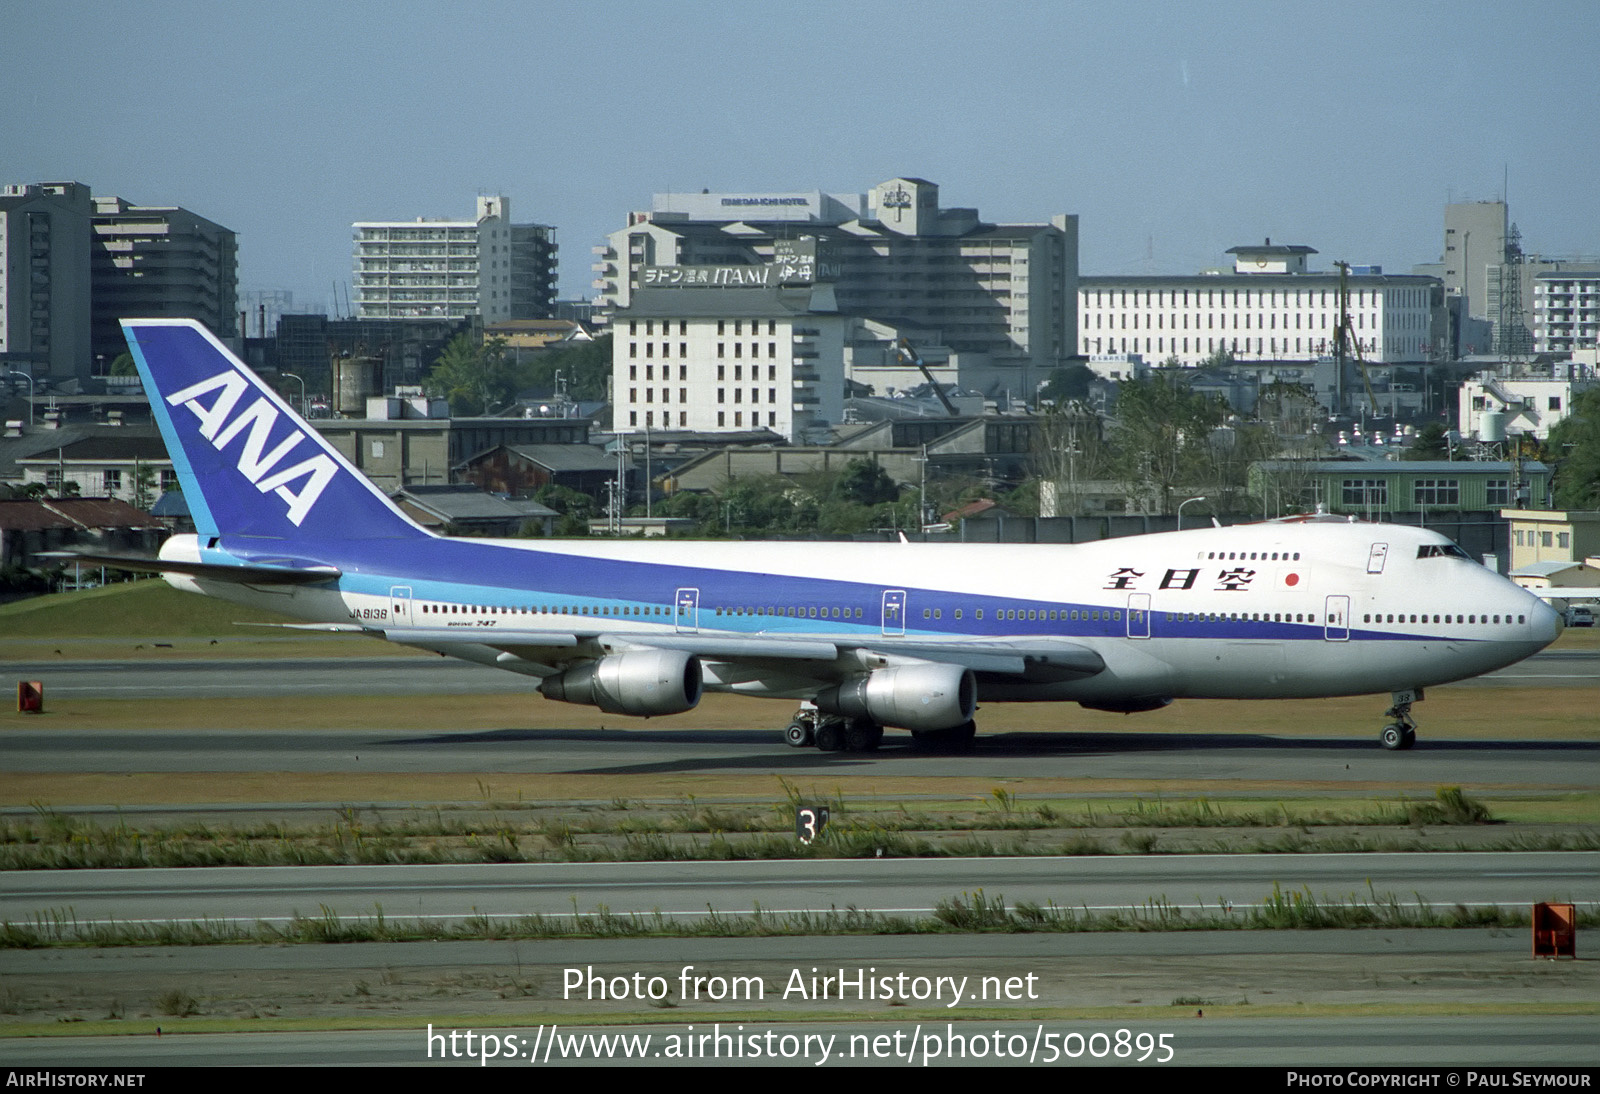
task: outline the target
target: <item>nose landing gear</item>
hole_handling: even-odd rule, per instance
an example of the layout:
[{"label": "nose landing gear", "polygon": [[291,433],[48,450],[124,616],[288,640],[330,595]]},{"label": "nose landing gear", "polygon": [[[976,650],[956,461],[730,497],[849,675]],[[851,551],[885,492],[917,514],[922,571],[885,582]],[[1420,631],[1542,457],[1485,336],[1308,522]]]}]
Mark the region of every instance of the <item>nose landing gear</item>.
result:
[{"label": "nose landing gear", "polygon": [[1384,748],[1390,750],[1407,750],[1414,746],[1416,739],[1416,725],[1410,714],[1413,703],[1422,701],[1424,697],[1421,689],[1392,692],[1393,704],[1384,714],[1395,720],[1385,726],[1380,735],[1380,741]]}]

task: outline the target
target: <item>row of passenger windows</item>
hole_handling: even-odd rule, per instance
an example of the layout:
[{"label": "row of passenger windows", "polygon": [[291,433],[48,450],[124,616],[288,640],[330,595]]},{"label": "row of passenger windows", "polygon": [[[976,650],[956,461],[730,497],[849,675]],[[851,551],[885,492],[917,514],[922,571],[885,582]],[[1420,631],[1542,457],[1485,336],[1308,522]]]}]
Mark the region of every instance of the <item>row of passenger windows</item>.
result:
[{"label": "row of passenger windows", "polygon": [[[1498,624],[1502,622],[1502,615],[1476,614],[1461,615],[1441,614],[1415,613],[1380,613],[1364,615],[1364,622],[1371,623],[1419,623],[1450,623],[1484,624],[1493,623]],[[1515,617],[1515,621],[1520,624],[1525,623],[1525,615],[1520,614]],[[1512,622],[1512,615],[1506,614],[1503,619],[1508,624]]]},{"label": "row of passenger windows", "polygon": [[[1122,610],[1056,609],[1001,609],[992,611],[994,620],[1013,621],[1031,620],[1036,621],[1121,621]],[[734,607],[716,609],[717,615],[744,616],[775,616],[804,618],[863,619],[863,608],[813,607]],[[943,617],[943,608],[923,608],[921,614],[924,620],[940,621]],[[963,620],[968,609],[956,608],[951,611],[954,620]],[[974,620],[985,620],[985,608],[971,609]]]},{"label": "row of passenger windows", "polygon": [[443,604],[433,605],[423,604],[422,609],[423,614],[508,615],[546,614],[609,616],[661,616],[670,614],[670,609],[661,606],[637,607],[613,607],[597,605],[537,605],[513,607]]},{"label": "row of passenger windows", "polygon": [[[539,605],[514,607],[442,604],[421,606],[424,614],[465,614],[470,615],[543,614],[646,617],[670,616],[670,609],[662,606],[632,607]],[[716,607],[717,616],[771,616],[792,618],[863,619],[863,608],[830,606],[766,606],[758,607]],[[1121,609],[1002,609],[994,612],[996,621],[1121,621]],[[1193,622],[1241,621],[1318,623],[1316,613],[1167,613],[1166,620]],[[1413,613],[1369,613],[1363,616],[1364,623],[1436,623],[1501,624],[1502,614],[1469,615]],[[921,615],[924,620],[942,620],[941,608],[924,608]],[[984,620],[986,611],[980,607],[972,611],[975,620]],[[952,613],[955,620],[964,619],[964,608],[955,608]],[[1514,617],[1517,624],[1526,623],[1525,614]],[[1507,613],[1503,618],[1509,624],[1513,617]],[[1336,622],[1335,616],[1329,615],[1325,622]]]},{"label": "row of passenger windows", "polygon": [[[1169,613],[1165,614],[1168,621],[1181,622],[1255,621],[1262,622],[1296,622],[1315,623],[1320,621],[1315,613]],[[1336,618],[1330,614],[1326,621],[1332,623]]]},{"label": "row of passenger windows", "polygon": [[[477,616],[543,614],[607,616],[662,616],[672,614],[667,607],[615,607],[596,605],[540,605],[512,607],[442,604],[435,605],[423,604],[420,609],[427,614],[478,615]],[[718,606],[713,610],[716,616],[761,616],[861,620],[865,616],[861,607],[815,606]],[[1122,610],[1058,609],[1002,609],[993,612],[993,619],[1008,621],[1068,621],[1121,621]],[[921,616],[928,620],[942,620],[942,608],[924,608]],[[957,608],[951,612],[955,620],[965,619],[965,609]],[[973,616],[977,621],[985,619],[985,609],[973,609]]]},{"label": "row of passenger windows", "polygon": [[1254,560],[1261,561],[1272,560],[1277,561],[1300,560],[1300,552],[1268,552],[1261,551],[1243,552],[1228,552],[1214,551],[1206,553],[1205,558],[1209,560]]},{"label": "row of passenger windows", "polygon": [[838,607],[796,606],[764,607],[716,607],[715,615],[742,616],[777,616],[799,618],[861,619],[864,615],[861,608]]}]

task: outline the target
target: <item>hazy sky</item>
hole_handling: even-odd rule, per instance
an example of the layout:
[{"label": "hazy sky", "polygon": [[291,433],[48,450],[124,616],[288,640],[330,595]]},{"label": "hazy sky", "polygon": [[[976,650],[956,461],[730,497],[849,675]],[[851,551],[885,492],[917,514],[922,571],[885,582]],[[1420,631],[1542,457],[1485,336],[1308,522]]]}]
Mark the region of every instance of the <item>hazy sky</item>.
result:
[{"label": "hazy sky", "polygon": [[292,289],[299,310],[322,310],[350,275],[352,221],[471,216],[478,192],[508,194],[514,219],[557,225],[564,296],[592,295],[591,249],[657,192],[819,190],[857,193],[898,174],[937,181],[944,205],[976,206],[987,220],[1042,221],[1061,211],[1080,215],[1082,273],[1185,273],[1224,262],[1227,247],[1271,238],[1316,247],[1320,267],[1342,259],[1402,272],[1440,256],[1445,201],[1498,198],[1508,171],[1511,211],[1531,252],[1600,254],[1600,2],[1354,2],[978,3],[678,0],[674,3],[142,2],[0,3],[0,183],[76,180],[140,204],[180,204],[238,232],[241,290]]}]

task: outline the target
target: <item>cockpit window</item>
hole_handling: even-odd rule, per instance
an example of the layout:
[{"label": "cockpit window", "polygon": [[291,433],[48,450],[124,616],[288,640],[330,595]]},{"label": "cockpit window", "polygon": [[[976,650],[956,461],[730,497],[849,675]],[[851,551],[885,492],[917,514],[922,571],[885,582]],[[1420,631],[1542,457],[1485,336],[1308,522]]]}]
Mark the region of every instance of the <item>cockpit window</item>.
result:
[{"label": "cockpit window", "polygon": [[1464,549],[1455,544],[1445,544],[1441,545],[1429,544],[1420,546],[1417,553],[1417,558],[1444,557],[1453,557],[1469,561],[1472,559]]}]

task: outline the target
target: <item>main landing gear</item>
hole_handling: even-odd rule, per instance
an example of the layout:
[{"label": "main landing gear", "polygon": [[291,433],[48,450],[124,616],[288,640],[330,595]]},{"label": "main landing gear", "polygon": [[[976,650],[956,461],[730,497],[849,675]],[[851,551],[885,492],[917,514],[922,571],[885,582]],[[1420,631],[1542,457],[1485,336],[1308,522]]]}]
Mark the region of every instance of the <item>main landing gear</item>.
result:
[{"label": "main landing gear", "polygon": [[[785,743],[796,748],[814,747],[823,752],[845,751],[860,752],[876,750],[880,746],[885,727],[866,719],[855,719],[839,715],[821,713],[808,703],[801,707],[783,733]],[[973,747],[976,730],[975,722],[969,721],[962,725],[940,730],[912,730],[912,740],[915,747],[930,750],[963,751]]]},{"label": "main landing gear", "polygon": [[1382,730],[1380,740],[1384,748],[1390,750],[1406,750],[1412,748],[1416,740],[1416,725],[1410,714],[1413,703],[1422,701],[1424,697],[1421,689],[1393,692],[1393,705],[1385,712],[1385,716],[1395,719]]},{"label": "main landing gear", "polygon": [[831,752],[844,750],[858,752],[877,750],[883,738],[883,727],[868,720],[821,713],[807,703],[796,714],[784,731],[784,741],[792,747],[800,748],[814,746],[820,751]]}]

